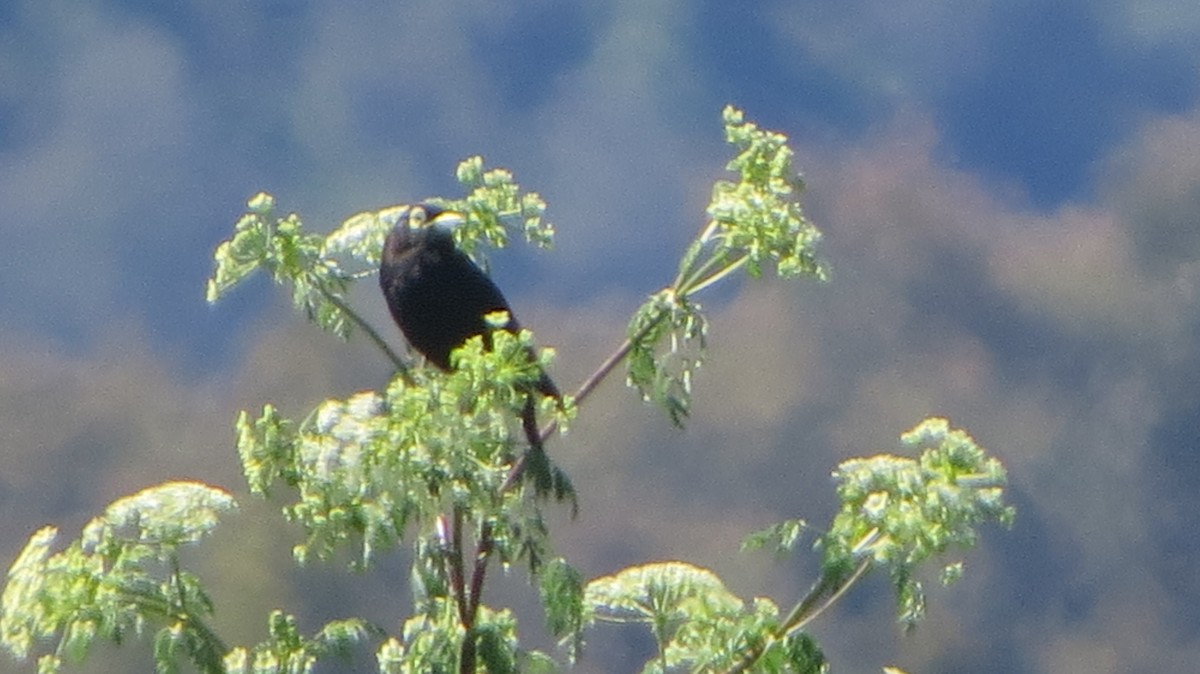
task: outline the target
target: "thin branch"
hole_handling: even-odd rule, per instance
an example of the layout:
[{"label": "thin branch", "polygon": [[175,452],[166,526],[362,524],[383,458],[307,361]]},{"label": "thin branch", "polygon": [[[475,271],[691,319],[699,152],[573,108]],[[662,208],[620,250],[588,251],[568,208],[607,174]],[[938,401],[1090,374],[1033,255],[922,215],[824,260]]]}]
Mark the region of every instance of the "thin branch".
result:
[{"label": "thin branch", "polygon": [[[716,220],[710,220],[692,245],[698,244],[702,247],[707,244],[719,225]],[[683,287],[683,279],[688,270],[681,268],[678,273],[675,279],[670,286],[677,289]]]},{"label": "thin branch", "polygon": [[719,252],[710,252],[710,256],[698,265],[694,265],[688,270],[682,270],[671,287],[681,294],[686,296],[691,293],[694,286],[699,279],[710,273],[712,269],[725,265],[725,254],[729,251]]},{"label": "thin branch", "polygon": [[863,577],[872,564],[868,558],[861,561],[851,574],[840,580],[834,580],[827,576],[823,576],[794,608],[770,637],[758,645],[747,650],[732,668],[726,670],[726,674],[740,674],[746,671],[756,663],[758,659],[780,640],[796,633],[822,613],[844,595],[847,590]]},{"label": "thin branch", "polygon": [[412,385],[415,383],[410,374],[408,364],[389,345],[372,326],[354,311],[341,297],[327,289],[323,283],[314,283],[313,285],[321,294],[325,298],[352,321],[385,355],[404,379],[406,384]]},{"label": "thin branch", "polygon": [[466,594],[462,538],[463,514],[460,506],[454,506],[453,510],[450,535],[450,551],[448,563],[452,589],[462,625],[469,631],[470,626],[469,601]]},{"label": "thin branch", "polygon": [[[477,544],[475,565],[472,574],[469,598],[468,619],[464,619],[463,624],[467,632],[467,639],[464,643],[462,661],[465,667],[468,645],[471,650],[471,660],[474,661],[474,643],[470,638],[470,629],[480,604],[484,580],[490,556],[494,548],[494,541],[490,522],[485,522],[482,526]],[[634,336],[625,340],[580,387],[574,397],[577,404],[586,399],[629,353],[634,343],[643,339],[666,315],[665,310],[650,321]],[[500,493],[504,493],[515,487],[525,470],[527,453],[517,459],[500,489]],[[544,442],[554,433],[558,426],[557,421],[552,421],[538,432],[539,442]]]},{"label": "thin branch", "polygon": [[183,583],[182,572],[177,553],[171,553],[171,567],[172,585],[175,592],[178,605],[178,613],[177,618],[191,626],[191,628],[201,635],[199,649],[191,650],[194,663],[205,671],[212,672],[222,672],[221,658],[227,651],[223,641],[202,619],[191,612],[187,604],[187,596]]},{"label": "thin branch", "polygon": [[[585,380],[574,396],[575,404],[582,403],[630,352],[634,344],[645,338],[668,314],[663,310],[631,338],[627,338],[600,366],[596,371]],[[515,462],[501,489],[502,494],[512,488],[520,479],[524,473],[526,462],[526,456],[522,455]],[[558,428],[558,420],[552,420],[538,432],[540,442],[545,442]]]},{"label": "thin branch", "polygon": [[[798,631],[811,622],[845,594],[870,568],[871,559],[862,560],[852,573],[842,581],[828,588],[824,588],[825,592],[815,593],[816,588],[796,606],[782,625],[783,636],[787,636]],[[821,601],[822,594],[829,594],[825,600]]]},{"label": "thin branch", "polygon": [[[463,619],[463,625],[467,632],[466,640],[463,645],[462,672],[467,673],[468,649],[472,668],[474,664],[474,643],[470,633],[480,601],[487,566],[494,544],[490,523],[485,522],[481,528],[476,548],[476,559],[472,575],[467,614]],[[575,404],[580,404],[589,397],[603,380],[607,378],[628,355],[634,346],[646,338],[670,313],[666,310],[661,310],[636,333],[624,340],[617,348],[582,384],[574,396]],[[684,296],[694,293],[724,278],[744,264],[747,258],[743,257],[712,275],[692,289],[685,289]],[[528,453],[517,458],[499,492],[504,493],[515,487],[525,472]],[[538,444],[544,443],[558,428],[558,420],[553,420],[537,432]],[[714,260],[710,260],[701,266],[701,273],[692,275],[690,281],[694,282],[713,266]],[[713,220],[706,228],[700,237],[705,241],[715,230],[716,224]],[[677,277],[674,290],[679,291]],[[402,369],[402,373],[407,377],[407,371]],[[456,555],[460,563],[462,556]]]},{"label": "thin branch", "polygon": [[480,606],[484,580],[487,568],[487,562],[494,545],[491,522],[484,522],[481,530],[474,568],[472,574],[468,610],[473,624]]},{"label": "thin branch", "polygon": [[744,255],[734,262],[729,264],[724,268],[689,289],[685,296],[689,296],[699,292],[716,283],[722,280],[742,267],[749,259],[749,255]]},{"label": "thin branch", "polygon": [[[627,356],[633,345],[633,340],[626,339],[615,352],[608,357],[605,361],[580,387],[574,397],[574,401],[578,404],[585,400],[622,360]],[[544,427],[538,433],[541,442],[545,442],[558,428],[558,420],[553,420]]]},{"label": "thin branch", "polygon": [[460,674],[474,674],[475,669],[476,649],[475,639],[473,634],[474,610],[470,607],[476,601],[469,596],[465,586],[465,576],[463,558],[462,531],[464,523],[464,516],[461,507],[455,505],[453,509],[453,515],[451,535],[451,549],[449,562],[452,588],[459,613],[460,623],[464,630],[464,634],[460,652]]},{"label": "thin branch", "polygon": [[697,239],[705,243],[708,241],[719,226],[717,219],[710,219],[705,228]]},{"label": "thin branch", "polygon": [[[201,653],[194,650],[190,651],[194,664],[208,672],[221,672],[220,659],[228,650],[223,641],[201,618],[191,613],[183,602],[183,597],[179,596],[180,606],[175,606],[160,596],[150,593],[138,591],[126,591],[123,596],[145,611],[156,613],[165,620],[176,620],[184,623],[199,636],[199,640],[211,658],[200,661]],[[177,580],[179,570],[177,558],[173,564],[174,569],[173,576]],[[56,653],[61,655],[66,642],[65,634]],[[177,591],[182,593],[182,587],[177,585]]]}]

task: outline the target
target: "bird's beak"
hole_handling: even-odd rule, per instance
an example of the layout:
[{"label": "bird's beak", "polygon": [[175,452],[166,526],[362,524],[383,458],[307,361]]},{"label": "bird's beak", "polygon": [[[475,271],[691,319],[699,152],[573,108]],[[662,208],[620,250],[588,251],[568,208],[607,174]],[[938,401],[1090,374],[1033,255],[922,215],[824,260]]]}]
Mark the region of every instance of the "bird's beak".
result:
[{"label": "bird's beak", "polygon": [[398,217],[398,222],[403,222],[409,229],[418,230],[437,225],[447,228],[452,228],[465,222],[466,218],[461,212],[446,210],[425,203],[421,203],[405,207]]},{"label": "bird's beak", "polygon": [[428,220],[428,224],[432,224],[449,228],[455,227],[466,222],[466,216],[460,212],[447,210],[437,214]]}]

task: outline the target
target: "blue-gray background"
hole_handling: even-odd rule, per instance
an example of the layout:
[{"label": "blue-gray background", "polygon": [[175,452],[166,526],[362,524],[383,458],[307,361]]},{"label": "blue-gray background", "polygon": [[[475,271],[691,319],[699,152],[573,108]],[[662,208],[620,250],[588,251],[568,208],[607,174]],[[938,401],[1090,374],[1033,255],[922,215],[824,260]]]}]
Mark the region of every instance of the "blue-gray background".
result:
[{"label": "blue-gray background", "polygon": [[[790,516],[825,522],[834,508],[828,473],[840,458],[895,449],[896,436],[927,415],[947,415],[1007,463],[1019,516],[1014,531],[988,529],[959,586],[933,594],[929,620],[911,636],[897,633],[883,583],[866,583],[814,628],[840,671],[874,671],[887,663],[922,672],[1188,672],[1200,656],[1200,463],[1197,453],[1200,208],[1200,4],[1184,0],[692,2],[98,2],[11,0],[0,8],[0,554],[8,561],[37,526],[54,521],[70,536],[108,501],[167,478],[195,478],[228,487],[245,505],[194,561],[214,583],[219,625],[244,643],[261,638],[270,607],[301,613],[307,626],[357,611],[391,627],[406,612],[399,559],[362,578],[331,565],[278,574],[296,533],[244,492],[229,430],[235,411],[271,401],[300,417],[320,398],[384,385],[387,363],[360,339],[343,346],[289,314],[285,295],[260,280],[212,309],[202,302],[211,254],[255,191],[268,190],[315,229],[328,229],[353,212],[455,191],[455,162],[477,152],[547,198],[560,235],[550,255],[519,246],[492,257],[495,274],[540,342],[558,347],[557,380],[572,389],[615,344],[639,299],[668,281],[681,248],[701,225],[709,188],[727,158],[718,115],[727,102],[791,137],[809,184],[808,211],[825,233],[833,283],[744,283],[712,297],[711,359],[698,380],[696,420],[680,433],[615,381],[608,382],[553,451],[582,488],[583,516],[558,527],[558,546],[590,576],[648,559],[683,559],[714,568],[741,595],[793,600],[812,578],[812,556],[784,564],[735,552],[743,533]],[[585,662],[584,671],[633,671],[649,644],[634,632],[617,630]],[[489,598],[518,605],[532,636],[539,621],[516,575]],[[353,297],[365,314],[394,336],[370,282]],[[116,671],[137,645],[90,663],[88,671]]]}]

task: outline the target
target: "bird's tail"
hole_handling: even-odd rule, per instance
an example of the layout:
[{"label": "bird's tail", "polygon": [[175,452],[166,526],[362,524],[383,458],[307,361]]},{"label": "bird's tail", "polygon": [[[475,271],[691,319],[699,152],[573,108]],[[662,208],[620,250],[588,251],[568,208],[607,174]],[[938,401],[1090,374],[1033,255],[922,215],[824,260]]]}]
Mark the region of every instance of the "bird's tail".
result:
[{"label": "bird's tail", "polygon": [[[525,475],[532,483],[537,494],[542,497],[553,496],[556,501],[570,501],[572,510],[572,518],[579,510],[573,485],[565,473],[551,462],[544,448],[544,443],[536,417],[536,406],[535,397],[532,393],[526,396],[526,401],[521,414],[522,426],[529,445],[525,459]],[[538,392],[554,397],[561,405],[562,398],[548,377],[544,375],[538,385]],[[543,389],[543,381],[548,384],[552,393]]]},{"label": "bird's tail", "polygon": [[562,394],[546,372],[543,371],[535,387],[537,391],[543,395],[553,398],[561,405],[562,401]]}]

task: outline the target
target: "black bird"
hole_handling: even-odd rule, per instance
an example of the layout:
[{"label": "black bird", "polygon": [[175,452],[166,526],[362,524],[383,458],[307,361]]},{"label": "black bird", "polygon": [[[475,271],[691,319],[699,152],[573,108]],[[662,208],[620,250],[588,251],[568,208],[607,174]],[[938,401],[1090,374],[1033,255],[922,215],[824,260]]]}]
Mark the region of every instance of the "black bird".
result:
[{"label": "black bird", "polygon": [[[520,331],[520,327],[508,303],[497,286],[470,258],[456,247],[450,233],[438,224],[461,221],[462,215],[430,204],[418,204],[403,211],[386,239],[381,257],[380,282],[390,313],[411,346],[443,371],[451,371],[450,353],[472,337],[483,334],[486,344],[489,327],[483,316],[500,311],[508,312],[509,322],[500,328],[512,332]],[[540,393],[559,399],[562,395],[544,372],[536,387]]]},{"label": "black bird", "polygon": [[[507,311],[510,320],[501,328],[515,333],[520,327],[508,303],[497,286],[469,257],[455,246],[450,232],[438,224],[461,221],[461,214],[429,204],[417,204],[403,211],[385,241],[381,258],[380,282],[390,313],[411,346],[442,371],[451,371],[450,353],[475,335],[483,335],[487,347],[489,327],[483,316],[498,311]],[[537,392],[561,401],[561,393],[544,371],[535,386]],[[536,422],[532,417],[532,398],[524,421],[531,444],[538,446]]]}]

